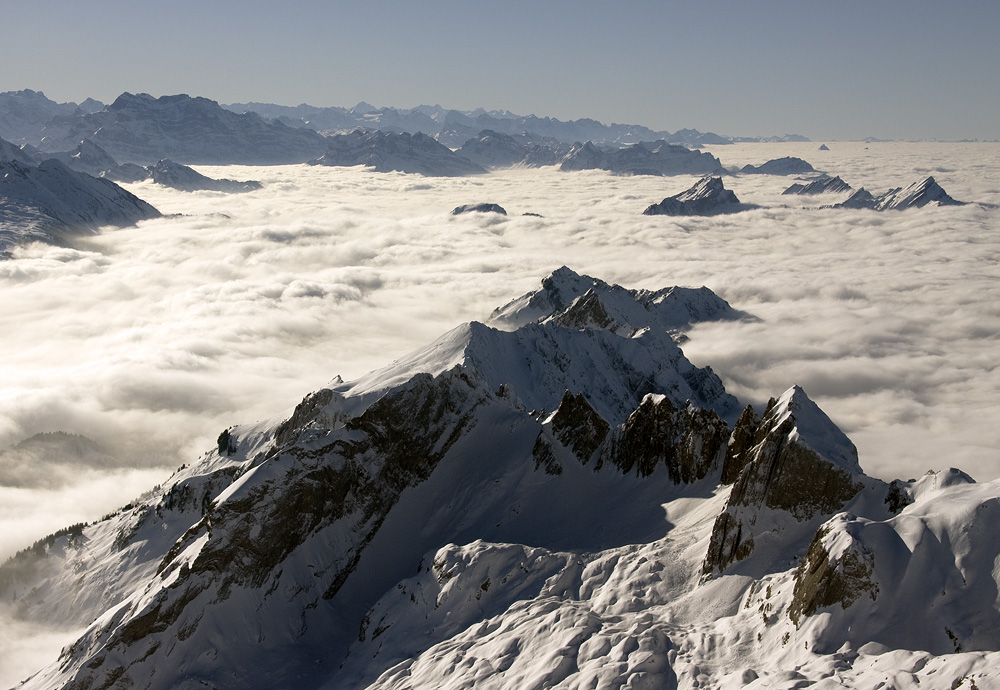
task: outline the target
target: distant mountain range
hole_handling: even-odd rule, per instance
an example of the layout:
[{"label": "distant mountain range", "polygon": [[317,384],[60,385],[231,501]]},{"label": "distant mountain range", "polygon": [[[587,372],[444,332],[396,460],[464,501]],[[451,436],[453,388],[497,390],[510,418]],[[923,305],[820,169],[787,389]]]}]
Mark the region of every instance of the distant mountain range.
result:
[{"label": "distant mountain range", "polygon": [[[420,106],[408,109],[378,108],[362,102],[352,108],[278,105],[265,103],[239,103],[220,106],[232,115],[213,113],[216,102],[182,95],[155,98],[146,94],[123,94],[109,107],[91,98],[80,104],[54,102],[35,90],[0,93],[0,137],[19,145],[27,143],[47,151],[63,151],[75,147],[81,139],[92,138],[119,162],[152,163],[165,156],[192,165],[211,158],[214,163],[243,163],[236,151],[227,150],[225,162],[219,158],[219,147],[228,143],[224,132],[252,128],[258,137],[252,152],[255,163],[279,162],[302,162],[324,155],[323,147],[313,148],[319,140],[301,132],[289,134],[288,129],[327,134],[346,134],[358,128],[411,134],[424,133],[450,148],[457,148],[484,130],[511,135],[528,134],[566,144],[589,142],[596,144],[621,145],[660,140],[691,147],[752,141],[809,141],[806,137],[794,134],[777,137],[729,137],[687,128],[671,133],[632,124],[605,124],[589,118],[567,121],[546,117],[516,115],[507,111],[462,111],[435,106]],[[170,127],[165,116],[193,123],[210,114],[214,127],[201,130],[191,125],[183,131]],[[149,154],[143,140],[170,141],[172,148],[158,156]],[[200,151],[194,144],[197,136],[209,134]],[[162,115],[159,126],[152,126],[154,108]],[[244,159],[252,153],[244,151]]]},{"label": "distant mountain range", "polygon": [[589,118],[567,121],[546,117],[516,115],[508,111],[488,111],[481,109],[462,111],[435,106],[423,105],[408,109],[378,108],[362,102],[352,108],[334,107],[321,108],[304,104],[292,107],[265,103],[237,103],[222,106],[236,112],[254,112],[264,117],[279,120],[290,126],[302,126],[321,132],[346,132],[358,127],[412,133],[421,132],[432,136],[450,148],[457,148],[484,130],[510,135],[530,134],[568,144],[591,141],[596,144],[613,144],[622,145],[645,141],[663,140],[667,142],[691,146],[756,141],[810,141],[801,135],[762,138],[721,136],[710,132],[704,133],[694,129],[682,129],[675,132],[657,131],[635,124],[605,124]]}]

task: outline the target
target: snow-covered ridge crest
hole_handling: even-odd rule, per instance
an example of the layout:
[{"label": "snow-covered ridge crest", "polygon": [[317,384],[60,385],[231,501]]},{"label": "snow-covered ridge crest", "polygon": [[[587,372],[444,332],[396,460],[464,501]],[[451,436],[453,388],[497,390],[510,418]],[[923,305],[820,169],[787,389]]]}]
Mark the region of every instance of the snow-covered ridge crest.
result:
[{"label": "snow-covered ridge crest", "polygon": [[704,286],[696,288],[676,286],[653,291],[628,289],[577,273],[563,266],[542,280],[541,287],[513,300],[494,311],[486,322],[490,326],[510,330],[531,322],[554,321],[566,326],[601,328],[630,337],[645,328],[656,328],[671,333],[679,333],[698,322],[728,320],[753,320],[753,316],[737,310]]},{"label": "snow-covered ridge crest", "polygon": [[789,441],[808,447],[825,459],[837,466],[852,473],[861,473],[862,469],[859,463],[857,449],[849,439],[807,395],[801,387],[795,385],[788,389],[776,402],[773,413],[776,417],[776,425],[780,426],[787,420],[793,420],[794,426],[788,434]]}]

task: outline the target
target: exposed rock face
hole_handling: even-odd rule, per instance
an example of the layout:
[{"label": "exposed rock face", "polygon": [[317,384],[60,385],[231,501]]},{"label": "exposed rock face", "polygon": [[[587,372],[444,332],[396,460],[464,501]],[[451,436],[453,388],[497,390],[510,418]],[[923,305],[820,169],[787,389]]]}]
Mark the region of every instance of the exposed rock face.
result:
[{"label": "exposed rock face", "polygon": [[[737,420],[730,438],[728,442],[720,481],[724,484],[733,484],[738,478],[743,469],[753,459],[753,449],[757,442],[757,433],[760,427],[761,420],[752,406],[748,405]],[[767,409],[772,409],[776,401],[772,398]]]},{"label": "exposed rock face", "polygon": [[828,146],[825,144],[821,144],[818,149],[818,150],[823,151],[828,151],[830,150]]},{"label": "exposed rock face", "polygon": [[788,611],[789,617],[797,627],[804,618],[813,615],[821,608],[839,604],[842,609],[848,608],[864,594],[874,600],[878,597],[879,589],[874,579],[874,555],[852,539],[846,547],[842,545],[836,556],[832,556],[824,542],[831,530],[825,526],[818,530],[810,545],[807,553],[796,570],[794,592]]},{"label": "exposed rock face", "polygon": [[338,135],[328,138],[328,151],[318,159],[309,162],[313,165],[346,166],[364,165],[376,172],[388,172],[395,171],[421,174],[427,176],[463,176],[481,174],[486,172],[482,167],[457,154],[425,134],[396,133],[376,130],[367,131],[359,129],[349,134]]},{"label": "exposed rock face", "polygon": [[209,99],[179,95],[154,98],[147,94],[124,93],[112,104],[100,112],[57,118],[46,126],[42,147],[47,151],[65,151],[75,146],[83,139],[90,139],[119,162],[146,165],[168,158],[187,164],[277,164],[302,163],[321,155],[327,148],[326,140],[312,130],[291,128],[276,122],[267,122],[255,113],[238,114],[224,109]]},{"label": "exposed rock face", "polygon": [[161,215],[155,208],[108,180],[94,178],[71,170],[57,160],[45,160],[36,167],[13,162],[0,162],[0,220],[4,226],[0,234],[0,253],[17,242],[28,239],[49,240],[60,234],[83,231],[92,232],[104,225],[124,226]]},{"label": "exposed rock face", "polygon": [[[777,520],[807,522],[817,516],[828,515],[843,508],[865,485],[858,479],[862,475],[854,446],[799,387],[793,387],[771,406],[758,426],[751,415],[745,411],[733,435],[732,452],[724,472],[731,479],[737,466],[742,465],[732,489],[726,509],[716,520],[703,569],[705,575],[723,571],[732,563],[744,559],[752,553],[760,526],[755,529],[758,514],[767,511],[778,514]],[[752,448],[748,452],[749,433],[756,426]]]},{"label": "exposed rock face", "polygon": [[[204,518],[183,536],[159,565],[159,578],[171,583],[147,598],[135,600],[67,651],[67,656],[86,660],[65,688],[88,688],[130,684],[146,686],[158,667],[156,651],[166,645],[176,653],[215,648],[220,623],[227,635],[243,638],[265,632],[264,619],[252,630],[215,619],[202,627],[204,613],[232,599],[239,610],[245,597],[262,597],[260,604],[266,611],[288,596],[309,608],[334,597],[352,572],[367,545],[404,489],[424,480],[467,427],[484,392],[458,371],[434,379],[425,375],[376,403],[344,429],[317,434],[308,429],[298,434],[290,445],[278,449],[245,487],[232,486],[223,502],[210,504]],[[307,560],[316,576],[305,580],[285,571],[302,545],[320,540],[326,555],[313,551]],[[247,684],[258,673],[272,673],[273,663],[263,658],[237,660],[230,683]],[[288,648],[284,674],[296,666],[314,664],[318,650],[310,644],[297,650]],[[168,678],[174,672],[160,669]]]},{"label": "exposed rock face", "polygon": [[752,207],[740,203],[734,192],[726,189],[720,177],[705,177],[689,189],[651,205],[643,211],[643,215],[700,216],[733,213],[747,210]]},{"label": "exposed rock face", "polygon": [[202,190],[232,193],[253,191],[261,188],[261,183],[254,181],[239,181],[228,179],[213,179],[199,173],[189,167],[175,163],[168,159],[163,159],[156,164],[147,168],[149,176],[155,183],[183,191],[195,191]]},{"label": "exposed rock face", "polygon": [[853,188],[838,176],[832,177],[824,176],[805,184],[797,183],[793,184],[781,193],[787,195],[793,194],[804,195],[810,195],[824,193],[836,193],[848,191]]},{"label": "exposed rock face", "polygon": [[892,210],[904,210],[910,208],[920,208],[929,204],[934,204],[939,206],[948,205],[960,205],[964,203],[953,199],[937,183],[933,177],[928,177],[905,188],[896,188],[888,191],[876,197],[862,187],[840,204],[836,204],[833,208],[867,209],[879,211]]},{"label": "exposed rock face", "polygon": [[467,213],[496,213],[502,215],[507,215],[506,210],[498,204],[492,203],[482,203],[471,205],[462,205],[452,210],[451,215],[459,215]]},{"label": "exposed rock face", "polygon": [[563,159],[559,169],[565,171],[574,171],[592,169],[600,169],[619,174],[645,175],[718,174],[724,171],[719,160],[709,153],[696,151],[661,140],[653,142],[641,142],[620,148],[598,147],[588,141],[584,144],[576,143]]},{"label": "exposed rock face", "polygon": [[720,467],[724,458],[727,440],[730,435],[729,427],[713,412],[690,405],[680,409],[665,397],[647,396],[636,410],[610,437],[601,455],[601,463],[609,462],[625,473],[635,472],[640,476],[650,476],[661,465],[665,466],[671,479],[675,484],[692,483],[704,478]]},{"label": "exposed rock face", "polygon": [[758,166],[748,164],[738,171],[743,174],[791,175],[815,172],[813,166],[806,161],[796,157],[784,157],[770,160]]},{"label": "exposed rock face", "polygon": [[573,452],[582,464],[587,464],[604,442],[612,427],[593,408],[582,393],[574,395],[567,390],[558,408],[551,418],[552,435],[565,447]]}]

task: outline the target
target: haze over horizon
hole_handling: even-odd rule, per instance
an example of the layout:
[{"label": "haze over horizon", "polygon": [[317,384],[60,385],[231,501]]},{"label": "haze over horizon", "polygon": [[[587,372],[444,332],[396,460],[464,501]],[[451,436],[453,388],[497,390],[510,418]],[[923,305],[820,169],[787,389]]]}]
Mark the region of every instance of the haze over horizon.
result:
[{"label": "haze over horizon", "polygon": [[[258,102],[350,107],[361,101],[404,109],[430,103],[467,111],[479,107],[569,120],[588,118],[673,131],[687,127],[731,136],[767,136],[798,132],[814,140],[909,139],[1000,140],[1000,72],[1000,49],[994,35],[1000,20],[1000,4],[984,1],[951,4],[915,2],[808,4],[715,2],[710,4],[554,2],[539,6],[517,1],[487,7],[441,0],[413,5],[392,0],[376,4],[242,2],[135,4],[117,0],[95,7],[43,1],[29,5],[7,3],[11,27],[0,49],[0,92],[31,88],[61,102],[94,98],[109,103],[125,91],[165,95],[186,93],[227,103]],[[39,31],[44,37],[44,59],[39,59]]]}]

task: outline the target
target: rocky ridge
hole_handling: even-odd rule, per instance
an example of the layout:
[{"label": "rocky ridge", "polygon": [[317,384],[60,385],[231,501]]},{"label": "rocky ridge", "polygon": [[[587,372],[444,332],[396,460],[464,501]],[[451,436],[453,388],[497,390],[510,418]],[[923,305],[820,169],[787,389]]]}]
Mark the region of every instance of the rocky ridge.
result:
[{"label": "rocky ridge", "polygon": [[876,196],[861,187],[846,200],[832,207],[835,208],[866,209],[877,211],[894,210],[904,210],[910,208],[921,208],[930,204],[938,206],[953,205],[960,205],[964,203],[951,198],[932,176],[912,184],[904,188],[895,188]]}]

